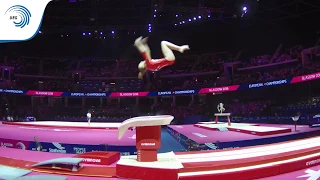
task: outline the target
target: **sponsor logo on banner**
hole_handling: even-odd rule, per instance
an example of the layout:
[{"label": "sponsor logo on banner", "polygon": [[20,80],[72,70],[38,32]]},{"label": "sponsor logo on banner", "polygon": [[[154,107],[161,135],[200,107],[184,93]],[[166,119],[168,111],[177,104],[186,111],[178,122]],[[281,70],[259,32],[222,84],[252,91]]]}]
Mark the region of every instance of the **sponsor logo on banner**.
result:
[{"label": "sponsor logo on banner", "polygon": [[53,96],[54,94],[54,92],[44,91],[35,91],[35,95],[39,95],[48,96]]},{"label": "sponsor logo on banner", "polygon": [[90,158],[86,158],[82,161],[90,163],[101,163],[101,159],[94,159]]},{"label": "sponsor logo on banner", "polygon": [[7,147],[11,148],[15,147],[12,145],[14,144],[8,143],[1,142],[0,144],[2,148],[3,147],[7,148]]},{"label": "sponsor logo on banner", "polygon": [[132,92],[129,92],[125,93],[121,93],[119,94],[121,98],[122,97],[126,97],[139,96],[139,93],[137,92],[130,93]]},{"label": "sponsor logo on banner", "polygon": [[163,92],[158,92],[158,94],[159,96],[164,95],[171,95],[173,93],[170,91],[161,91]]},{"label": "sponsor logo on banner", "polygon": [[15,140],[4,139],[0,139],[0,146],[6,148],[13,148],[20,149],[24,150],[27,149],[26,144],[28,143],[24,142],[23,142]]},{"label": "sponsor logo on banner", "polygon": [[70,96],[82,97],[85,96],[85,93],[71,93]]},{"label": "sponsor logo on banner", "polygon": [[52,149],[54,148],[49,148],[49,152],[56,153],[67,153],[65,147],[64,147],[59,143],[53,142],[52,145],[56,148]]},{"label": "sponsor logo on banner", "polygon": [[306,166],[311,166],[317,164],[319,164],[320,163],[320,159],[315,159],[317,160],[314,160],[306,162]]},{"label": "sponsor logo on banner", "polygon": [[178,95],[191,94],[195,94],[195,90],[182,90],[180,91],[174,91],[173,94]]},{"label": "sponsor logo on banner", "polygon": [[86,148],[84,148],[74,147],[73,150],[75,153],[76,154],[81,154],[86,153]]},{"label": "sponsor logo on banner", "polygon": [[209,93],[218,92],[222,92],[229,91],[229,87],[218,87],[214,88],[210,88],[208,89]]},{"label": "sponsor logo on banner", "polygon": [[320,73],[314,73],[316,74],[311,74],[302,76],[301,80],[304,81],[312,80],[317,79],[319,79],[320,77]]},{"label": "sponsor logo on banner", "polygon": [[219,149],[219,147],[212,143],[205,143],[206,146],[213,150]]},{"label": "sponsor logo on banner", "polygon": [[19,149],[26,150],[26,147],[24,143],[20,142],[19,141],[16,145],[17,148]]},{"label": "sponsor logo on banner", "polygon": [[123,156],[129,156],[130,154],[130,152],[121,152],[120,155]]},{"label": "sponsor logo on banner", "polygon": [[141,143],[141,146],[155,146],[157,144],[155,143]]},{"label": "sponsor logo on banner", "polygon": [[24,94],[24,91],[20,90],[9,90],[5,89],[4,91],[5,93],[16,94]]},{"label": "sponsor logo on banner", "polygon": [[85,96],[90,97],[106,97],[107,95],[107,93],[85,93]]},{"label": "sponsor logo on banner", "polygon": [[272,81],[268,82],[262,83],[249,84],[249,88],[257,88],[266,86],[270,86],[279,85],[286,84],[288,83],[287,79],[283,79],[281,80]]}]

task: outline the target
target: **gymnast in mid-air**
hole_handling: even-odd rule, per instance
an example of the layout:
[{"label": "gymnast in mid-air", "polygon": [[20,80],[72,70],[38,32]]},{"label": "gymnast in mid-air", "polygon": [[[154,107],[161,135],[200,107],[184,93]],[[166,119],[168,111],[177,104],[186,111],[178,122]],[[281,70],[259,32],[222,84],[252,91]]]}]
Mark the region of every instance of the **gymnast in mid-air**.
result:
[{"label": "gymnast in mid-air", "polygon": [[144,38],[140,37],[135,40],[134,46],[138,49],[138,50],[141,54],[144,59],[144,60],[139,63],[138,68],[140,72],[139,71],[138,77],[139,79],[143,79],[144,74],[148,71],[146,70],[153,71],[157,71],[163,68],[164,67],[174,64],[175,60],[175,56],[172,50],[179,51],[177,52],[184,53],[184,51],[189,50],[189,45],[185,45],[179,46],[166,41],[162,41],[161,44],[161,49],[164,56],[164,58],[158,59],[152,59],[150,49],[147,43],[148,38]]}]

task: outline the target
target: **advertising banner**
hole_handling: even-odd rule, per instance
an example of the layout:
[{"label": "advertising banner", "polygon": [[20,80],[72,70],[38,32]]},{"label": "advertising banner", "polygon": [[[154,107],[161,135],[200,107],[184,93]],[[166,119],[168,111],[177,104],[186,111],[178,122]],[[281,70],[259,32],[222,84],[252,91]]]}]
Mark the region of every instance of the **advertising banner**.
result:
[{"label": "advertising banner", "polygon": [[29,146],[29,142],[25,141],[17,140],[5,139],[1,139],[0,137],[0,146],[3,147],[8,148],[12,148],[19,149],[28,150]]},{"label": "advertising banner", "polygon": [[28,150],[32,150],[35,151],[39,150],[39,146],[41,146],[40,151],[45,152],[57,153],[72,154],[80,154],[88,152],[97,151],[106,151],[106,147],[103,145],[86,145],[68,144],[63,144],[55,142],[50,143],[44,142],[39,142],[38,144],[34,142],[30,142]]},{"label": "advertising banner", "polygon": [[309,124],[310,127],[320,127],[320,115],[319,114],[314,116],[313,116],[310,121]]},{"label": "advertising banner", "polygon": [[292,78],[282,79],[264,82],[259,82],[251,84],[246,84],[227,86],[206,88],[196,89],[192,89],[169,91],[155,91],[147,92],[149,91],[139,92],[90,92],[92,93],[84,92],[67,92],[47,91],[29,90],[7,89],[0,89],[0,93],[17,94],[33,96],[48,96],[57,97],[61,96],[80,97],[117,97],[121,98],[130,97],[134,97],[157,96],[166,96],[187,95],[202,94],[217,93],[230,92],[240,90],[260,88],[289,84],[304,82],[313,80],[320,79],[320,72],[299,76],[297,76]]},{"label": "advertising banner", "polygon": [[110,145],[106,145],[107,152],[108,151],[116,151],[120,152],[121,155],[134,155],[138,154],[136,153],[137,149],[136,151],[136,146],[118,146]]}]

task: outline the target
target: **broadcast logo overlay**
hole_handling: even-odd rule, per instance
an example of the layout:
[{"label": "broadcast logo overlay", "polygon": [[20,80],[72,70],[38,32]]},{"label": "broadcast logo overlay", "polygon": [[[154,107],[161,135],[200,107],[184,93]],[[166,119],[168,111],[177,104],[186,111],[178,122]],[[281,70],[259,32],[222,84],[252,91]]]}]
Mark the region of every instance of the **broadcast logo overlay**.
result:
[{"label": "broadcast logo overlay", "polygon": [[5,15],[13,13],[16,15],[13,15],[9,16],[9,19],[12,20],[16,27],[23,28],[27,25],[29,25],[30,20],[31,16],[31,14],[29,10],[25,7],[20,5],[16,5],[11,7],[6,11]]},{"label": "broadcast logo overlay", "polygon": [[30,40],[37,35],[40,29],[45,9],[47,5],[51,0],[32,0],[34,1],[28,0],[2,0],[0,3],[0,21],[1,25],[0,32],[0,43],[17,42]]}]

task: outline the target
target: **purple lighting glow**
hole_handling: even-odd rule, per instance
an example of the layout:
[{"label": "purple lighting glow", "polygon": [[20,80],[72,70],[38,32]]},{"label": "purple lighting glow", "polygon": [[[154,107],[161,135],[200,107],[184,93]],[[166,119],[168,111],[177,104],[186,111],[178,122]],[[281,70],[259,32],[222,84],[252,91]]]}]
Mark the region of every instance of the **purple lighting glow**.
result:
[{"label": "purple lighting glow", "polygon": [[82,33],[83,36],[87,35],[85,34],[87,33]]},{"label": "purple lighting glow", "polygon": [[112,30],[111,33],[114,34],[115,32],[116,31]]},{"label": "purple lighting glow", "polygon": [[243,8],[243,11],[247,11],[247,7],[245,5]]}]

